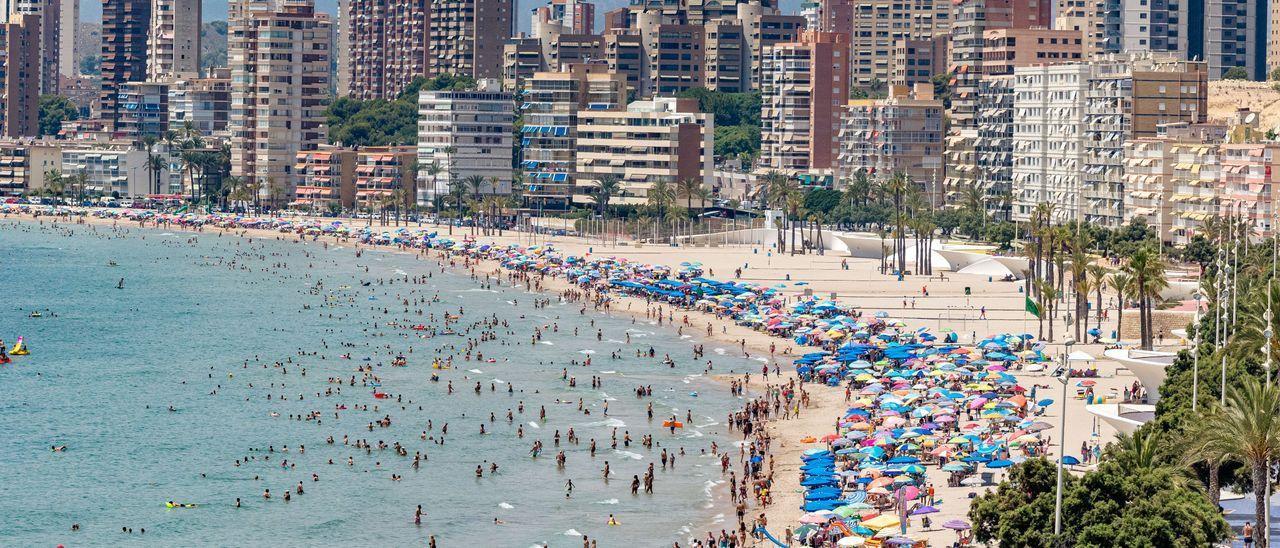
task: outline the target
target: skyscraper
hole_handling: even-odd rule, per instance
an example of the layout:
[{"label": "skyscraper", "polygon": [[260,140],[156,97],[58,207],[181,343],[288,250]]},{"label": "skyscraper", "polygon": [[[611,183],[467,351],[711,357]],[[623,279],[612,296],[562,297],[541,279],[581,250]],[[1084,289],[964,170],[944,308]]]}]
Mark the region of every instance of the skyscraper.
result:
[{"label": "skyscraper", "polygon": [[35,136],[38,132],[38,106],[39,90],[38,83],[40,63],[40,15],[14,14],[7,23],[0,24],[0,77],[0,135],[6,137]]},{"label": "skyscraper", "polygon": [[427,75],[451,74],[481,78],[502,78],[503,45],[512,35],[514,0],[436,0],[431,3],[427,36],[428,46]]},{"label": "skyscraper", "polygon": [[147,75],[146,57],[151,7],[150,0],[104,0],[102,31],[100,116],[105,122],[108,130],[115,131],[117,127],[119,102],[118,95],[120,85],[127,82],[145,80]]},{"label": "skyscraper", "polygon": [[229,127],[232,137],[232,174],[261,185],[260,196],[274,200],[273,206],[282,206],[275,198],[292,199],[296,181],[291,167],[298,151],[313,150],[325,140],[324,115],[325,103],[330,91],[332,29],[328,15],[317,13],[311,0],[286,0],[277,5],[264,2],[247,2],[232,8],[228,44],[228,63],[232,70],[231,110]]},{"label": "skyscraper", "polygon": [[200,0],[153,0],[147,56],[147,76],[149,80],[196,78],[199,74],[200,65],[202,16]]},{"label": "skyscraper", "polygon": [[349,71],[346,94],[359,99],[394,99],[415,77],[426,75],[428,62],[427,33],[429,3],[425,0],[348,0],[345,26],[348,33]]},{"label": "skyscraper", "polygon": [[[61,15],[63,0],[10,0],[10,11],[4,14],[12,22],[19,22],[20,15],[35,15],[39,17],[34,24],[38,25],[33,36],[39,45],[38,52],[39,76],[38,84],[40,93],[56,94],[58,90],[58,81],[60,56],[60,47],[62,46],[63,22]],[[73,0],[64,0],[70,4]],[[74,34],[74,27],[70,32]]]}]

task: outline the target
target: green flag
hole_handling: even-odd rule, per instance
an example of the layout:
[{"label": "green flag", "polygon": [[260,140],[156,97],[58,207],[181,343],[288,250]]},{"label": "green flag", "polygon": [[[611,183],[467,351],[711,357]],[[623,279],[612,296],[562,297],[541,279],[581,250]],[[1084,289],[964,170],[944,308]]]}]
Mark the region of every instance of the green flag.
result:
[{"label": "green flag", "polygon": [[1025,299],[1025,311],[1039,318],[1041,317],[1041,313],[1039,305],[1028,296]]}]

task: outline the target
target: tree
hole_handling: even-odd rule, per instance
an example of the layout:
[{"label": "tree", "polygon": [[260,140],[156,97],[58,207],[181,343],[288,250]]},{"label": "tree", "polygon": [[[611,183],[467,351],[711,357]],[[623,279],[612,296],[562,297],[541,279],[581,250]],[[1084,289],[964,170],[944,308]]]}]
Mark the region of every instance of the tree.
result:
[{"label": "tree", "polygon": [[692,204],[693,200],[698,194],[702,186],[702,181],[695,178],[685,178],[676,181],[676,190],[677,196],[685,198],[686,202],[686,208],[691,218],[694,216]]},{"label": "tree", "polygon": [[68,98],[57,95],[42,95],[39,101],[38,136],[49,136],[58,134],[64,121],[73,121],[79,119],[79,110]]},{"label": "tree", "polygon": [[82,58],[79,63],[80,73],[87,76],[95,76],[101,74],[101,57],[98,55],[89,55]]},{"label": "tree", "polygon": [[1266,548],[1267,536],[1262,524],[1266,523],[1267,502],[1264,487],[1269,481],[1269,470],[1272,460],[1280,454],[1280,386],[1266,386],[1255,378],[1250,378],[1228,390],[1225,405],[1220,412],[1206,417],[1203,428],[1198,431],[1193,449],[1210,454],[1225,455],[1243,462],[1249,467],[1255,499],[1254,546]]},{"label": "tree", "polygon": [[1111,288],[1117,295],[1117,342],[1122,338],[1123,312],[1128,298],[1132,294],[1134,285],[1134,278],[1129,274],[1122,272],[1111,273],[1108,279],[1108,283]]},{"label": "tree", "polygon": [[670,183],[664,179],[654,183],[647,193],[647,200],[650,205],[656,207],[659,218],[664,218],[667,209],[674,204],[675,196],[675,192]]},{"label": "tree", "polygon": [[590,196],[597,209],[597,214],[604,218],[607,216],[607,211],[608,205],[611,200],[620,190],[621,186],[619,181],[614,175],[604,175],[599,178],[596,185],[590,192]]},{"label": "tree", "polygon": [[1250,80],[1249,74],[1246,68],[1241,66],[1236,66],[1230,68],[1222,74],[1222,80]]},{"label": "tree", "polygon": [[1164,289],[1168,287],[1163,260],[1153,251],[1149,248],[1144,246],[1134,253],[1125,267],[1125,271],[1134,278],[1133,297],[1137,299],[1139,304],[1140,338],[1141,347],[1148,350],[1152,348],[1152,334],[1154,301]]},{"label": "tree", "polygon": [[1138,456],[1124,456],[1127,450],[1119,449],[1111,460],[1104,461],[1098,468],[1079,477],[1069,474],[1063,479],[1062,536],[1054,536],[1056,477],[1056,464],[1042,458],[1029,460],[1012,468],[1007,481],[973,500],[969,513],[976,539],[989,545],[1039,547],[1062,546],[1161,546],[1190,548],[1211,545],[1228,537],[1231,531],[1216,509],[1206,501],[1202,494],[1178,479],[1178,469],[1153,462],[1150,466],[1132,467],[1142,459]]}]

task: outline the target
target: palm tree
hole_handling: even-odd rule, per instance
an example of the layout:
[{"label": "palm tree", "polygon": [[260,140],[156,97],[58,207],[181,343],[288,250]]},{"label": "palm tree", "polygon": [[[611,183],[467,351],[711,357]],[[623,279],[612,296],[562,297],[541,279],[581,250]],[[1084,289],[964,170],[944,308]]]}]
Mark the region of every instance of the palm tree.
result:
[{"label": "palm tree", "polygon": [[45,189],[55,196],[62,197],[66,189],[66,179],[60,170],[56,169],[45,171]]},{"label": "palm tree", "polygon": [[908,175],[900,171],[893,174],[885,185],[887,193],[891,196],[894,212],[896,260],[899,272],[905,270],[906,255],[905,250],[905,232],[904,228],[905,220],[905,204],[908,196],[914,188]]},{"label": "palm tree", "polygon": [[[448,183],[449,195],[456,207],[456,220],[459,221],[462,219],[462,207],[466,192],[466,183],[462,180],[455,176],[451,175]],[[453,235],[453,226],[454,222],[450,221],[450,235]]]},{"label": "palm tree", "polygon": [[[158,140],[155,136],[149,135],[145,135],[140,142],[140,144],[147,154],[146,164],[149,169],[156,158],[153,150]],[[158,173],[148,170],[148,191],[158,193]]]},{"label": "palm tree", "polygon": [[[435,197],[438,183],[438,175],[444,171],[440,164],[436,161],[433,161],[425,167],[425,172],[430,177],[431,185],[427,196]],[[433,204],[436,202],[432,199]],[[438,216],[438,211],[436,213]]]},{"label": "palm tree", "polygon": [[1133,294],[1134,279],[1130,274],[1123,272],[1115,272],[1110,275],[1108,279],[1108,284],[1112,290],[1116,292],[1117,298],[1117,326],[1116,330],[1117,336],[1117,343],[1122,337],[1123,313],[1127,299]]},{"label": "palm tree", "polygon": [[608,205],[611,200],[619,191],[621,186],[619,181],[615,176],[606,174],[600,177],[596,185],[590,192],[590,196],[597,209],[597,213],[602,219],[606,218]]},{"label": "palm tree", "polygon": [[804,203],[804,196],[797,190],[789,191],[785,196],[785,206],[788,213],[788,217],[790,226],[790,254],[795,256],[796,250],[795,242],[796,238],[796,230],[802,218],[800,213]]},{"label": "palm tree", "polygon": [[1042,312],[1040,316],[1040,335],[1043,335],[1044,318],[1049,317],[1048,327],[1048,340],[1053,342],[1054,338],[1053,328],[1054,312],[1056,302],[1061,296],[1061,292],[1055,287],[1051,281],[1043,279],[1037,279],[1035,285],[1038,293],[1041,300]]},{"label": "palm tree", "polygon": [[694,217],[692,206],[692,201],[697,195],[702,186],[702,181],[694,178],[685,178],[677,181],[676,186],[676,190],[677,196],[686,198],[686,209],[691,219]]},{"label": "palm tree", "polygon": [[1205,417],[1194,439],[1193,452],[1204,455],[1220,455],[1241,461],[1250,468],[1255,501],[1254,547],[1265,548],[1267,540],[1266,528],[1268,505],[1265,486],[1270,482],[1269,471],[1272,459],[1280,455],[1280,386],[1266,386],[1256,378],[1249,377],[1228,390],[1225,404],[1219,412]]},{"label": "palm tree", "polygon": [[1152,316],[1154,301],[1164,289],[1168,287],[1168,282],[1165,276],[1163,260],[1147,246],[1138,249],[1131,258],[1125,269],[1134,279],[1134,289],[1133,296],[1139,301],[1140,327],[1140,347],[1148,350],[1152,348],[1152,329],[1153,323]]},{"label": "palm tree", "polygon": [[647,195],[648,203],[656,207],[659,218],[665,218],[665,213],[667,208],[674,203],[675,195],[674,190],[669,182],[665,180],[657,180],[648,191]]}]

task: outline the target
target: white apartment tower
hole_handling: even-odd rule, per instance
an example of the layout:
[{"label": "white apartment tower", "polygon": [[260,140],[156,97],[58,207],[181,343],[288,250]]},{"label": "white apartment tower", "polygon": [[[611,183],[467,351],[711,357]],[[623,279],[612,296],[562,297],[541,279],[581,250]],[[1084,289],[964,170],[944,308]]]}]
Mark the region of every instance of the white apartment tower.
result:
[{"label": "white apartment tower", "polygon": [[1082,219],[1081,195],[1082,175],[1086,163],[1087,139],[1085,120],[1092,67],[1087,63],[1017,67],[1014,72],[1012,189],[1014,193],[1012,217],[1016,221],[1027,221],[1038,204],[1047,203],[1054,205],[1053,218],[1056,223]]},{"label": "white apartment tower", "polygon": [[147,80],[156,81],[167,79],[186,79],[199,77],[201,46],[200,36],[202,23],[201,0],[153,0],[147,54]]},{"label": "white apartment tower", "polygon": [[[513,136],[515,117],[515,99],[512,94],[501,91],[501,81],[496,79],[480,79],[475,90],[420,91],[418,114],[418,160],[419,166],[418,203],[426,205],[438,196],[449,194],[450,187],[475,176],[483,178],[480,194],[510,194],[513,169]],[[439,173],[431,174],[433,164]],[[474,190],[465,187],[468,195]]]}]

